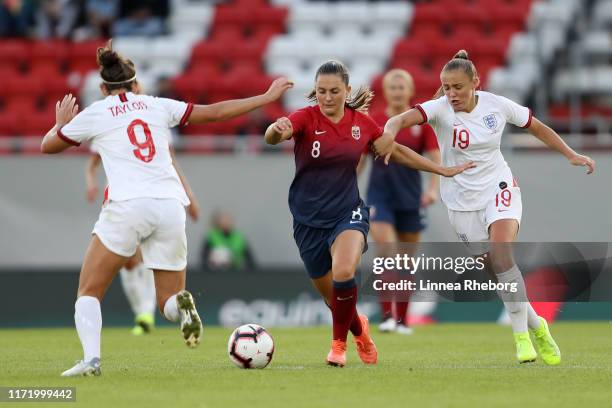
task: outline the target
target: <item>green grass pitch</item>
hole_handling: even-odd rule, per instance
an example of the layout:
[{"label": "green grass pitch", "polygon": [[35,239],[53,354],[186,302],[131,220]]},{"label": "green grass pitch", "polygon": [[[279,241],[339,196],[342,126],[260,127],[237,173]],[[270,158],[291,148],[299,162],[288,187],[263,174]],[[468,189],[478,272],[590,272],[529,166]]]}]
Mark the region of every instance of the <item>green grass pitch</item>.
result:
[{"label": "green grass pitch", "polygon": [[[205,328],[205,336],[199,348],[191,350],[184,346],[178,330],[164,327],[145,337],[133,337],[127,328],[103,328],[103,375],[95,378],[62,378],[58,375],[82,355],[74,328],[44,329],[0,330],[0,386],[75,386],[77,391],[77,403],[52,403],[53,407],[216,407],[242,406],[271,408],[276,407],[416,407],[600,407],[612,405],[612,323],[557,323],[551,328],[562,350],[563,363],[556,367],[548,367],[541,362],[525,365],[515,363],[510,329],[492,324],[444,324],[417,328],[414,335],[406,337],[372,332],[379,350],[379,365],[365,367],[358,359],[353,344],[349,345],[348,364],[345,368],[326,367],[324,361],[329,345],[330,327],[294,329],[275,328],[271,330],[276,346],[275,356],[270,366],[263,370],[242,370],[234,367],[226,355],[226,343],[231,329],[213,327]],[[21,407],[40,404],[11,404]],[[0,408],[12,405],[0,402]]]}]

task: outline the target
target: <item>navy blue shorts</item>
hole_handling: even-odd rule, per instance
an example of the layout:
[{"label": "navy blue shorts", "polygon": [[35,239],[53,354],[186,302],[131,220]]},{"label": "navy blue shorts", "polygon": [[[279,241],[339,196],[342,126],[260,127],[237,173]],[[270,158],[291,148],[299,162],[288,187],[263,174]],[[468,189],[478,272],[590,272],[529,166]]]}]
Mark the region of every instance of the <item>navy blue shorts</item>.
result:
[{"label": "navy blue shorts", "polygon": [[293,222],[294,238],[299,250],[301,258],[311,279],[317,279],[322,277],[327,274],[332,267],[332,260],[330,250],[332,245],[339,234],[346,230],[357,230],[363,232],[365,244],[363,252],[367,251],[367,237],[369,230],[369,207],[362,202],[358,208],[348,214],[332,228],[317,228],[308,226],[295,221]]},{"label": "navy blue shorts", "polygon": [[377,200],[368,204],[371,206],[371,222],[385,222],[393,225],[398,232],[419,232],[426,228],[424,213],[421,209],[407,210],[394,210],[384,201],[379,201]]}]

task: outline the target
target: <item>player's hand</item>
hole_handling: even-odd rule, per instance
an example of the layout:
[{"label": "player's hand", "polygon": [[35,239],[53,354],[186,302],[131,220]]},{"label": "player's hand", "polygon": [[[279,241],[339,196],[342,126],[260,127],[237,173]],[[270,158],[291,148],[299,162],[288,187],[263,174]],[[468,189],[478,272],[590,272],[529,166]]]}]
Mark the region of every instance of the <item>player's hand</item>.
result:
[{"label": "player's hand", "polygon": [[284,93],[286,91],[294,86],[294,82],[290,81],[285,77],[281,77],[274,80],[267,91],[266,94],[270,99],[272,101],[279,99]]},{"label": "player's hand", "polygon": [[99,191],[98,187],[95,185],[88,185],[87,187],[86,194],[87,200],[89,203],[93,203],[98,195]]},{"label": "player's hand", "polygon": [[278,133],[284,136],[286,134],[292,134],[293,130],[291,121],[286,117],[282,117],[277,119],[273,126],[273,129]]},{"label": "player's hand", "polygon": [[420,201],[421,205],[421,207],[425,208],[434,203],[438,200],[438,194],[436,190],[427,190],[422,193]]},{"label": "player's hand", "polygon": [[374,141],[374,150],[376,154],[376,158],[380,157],[384,157],[384,162],[387,166],[390,158],[395,148],[395,138],[388,133],[383,133],[383,135]]},{"label": "player's hand", "polygon": [[64,95],[64,98],[56,103],[56,124],[58,128],[59,128],[70,122],[71,119],[75,117],[78,112],[78,104],[76,103],[76,99],[72,94]]},{"label": "player's hand", "polygon": [[467,169],[476,167],[476,165],[472,160],[461,165],[450,167],[443,167],[443,169],[440,175],[444,176],[445,177],[452,177],[456,175],[461,173]]},{"label": "player's hand", "polygon": [[200,209],[199,202],[194,198],[190,198],[191,203],[187,208],[187,212],[192,220],[196,222],[199,218],[200,214]]},{"label": "player's hand", "polygon": [[576,155],[570,158],[569,161],[572,165],[577,166],[583,166],[587,167],[587,174],[590,174],[594,172],[595,168],[595,161],[589,157],[584,155],[576,154]]}]

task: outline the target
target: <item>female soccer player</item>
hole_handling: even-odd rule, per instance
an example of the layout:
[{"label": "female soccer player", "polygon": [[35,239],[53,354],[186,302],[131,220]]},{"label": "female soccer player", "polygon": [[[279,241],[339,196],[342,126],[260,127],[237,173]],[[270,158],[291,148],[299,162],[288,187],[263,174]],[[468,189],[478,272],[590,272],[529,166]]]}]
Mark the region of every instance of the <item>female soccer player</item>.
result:
[{"label": "female soccer player", "polygon": [[[153,271],[144,266],[140,249],[138,249],[134,255],[128,259],[124,266],[120,269],[119,274],[123,290],[134,314],[135,325],[132,330],[133,335],[139,335],[150,333],[155,325],[155,315],[156,297]],[[101,158],[93,144],[85,173],[87,197],[88,202],[93,203],[98,195],[98,187],[96,177],[97,170],[101,163]],[[186,209],[191,218],[195,221],[199,218],[199,204],[192,192],[180,167],[175,167],[187,194],[190,204]],[[104,204],[107,199],[109,190],[105,189]],[[171,147],[170,152],[175,163],[174,151]]]},{"label": "female soccer player", "polygon": [[[365,364],[376,364],[377,350],[369,334],[367,317],[356,314],[357,291],[354,275],[362,253],[366,248],[366,239],[369,228],[369,210],[360,198],[357,185],[356,168],[362,154],[374,140],[382,136],[382,129],[368,116],[359,110],[366,110],[373,94],[363,86],[352,96],[347,67],[337,61],[328,61],[318,68],[315,78],[315,88],[308,99],[318,104],[298,110],[288,117],[280,118],[268,127],[265,134],[266,143],[274,145],[294,137],[295,147],[296,174],[289,191],[289,204],[294,220],[294,237],[310,278],[331,309],[333,322],[333,337],[331,350],[327,357],[327,364],[343,367],[346,363],[346,342],[348,331],[352,331],[360,358]],[[470,167],[470,163],[446,169],[401,145],[394,152],[393,159],[410,166],[450,177]]]},{"label": "female soccer player", "polygon": [[[374,160],[368,186],[367,202],[371,209],[370,219],[371,223],[371,234],[377,244],[388,244],[400,242],[415,243],[420,240],[420,233],[425,227],[421,209],[437,201],[439,180],[438,176],[431,176],[427,190],[422,191],[420,172],[391,162],[387,167],[381,160]],[[393,69],[383,76],[383,92],[387,105],[384,111],[373,113],[372,117],[380,126],[384,126],[388,119],[409,109],[409,103],[415,92],[413,77],[403,69]],[[412,334],[412,329],[408,327],[407,311],[408,307],[408,291],[402,299],[389,293],[382,294],[380,302],[382,318],[379,328],[381,332],[396,332],[402,334]],[[440,163],[440,155],[435,134],[428,124],[403,130],[398,135],[395,141],[429,158],[436,163]]]},{"label": "female soccer player", "polygon": [[[451,179],[443,179],[441,185],[441,196],[448,209],[450,221],[458,236],[474,254],[482,254],[488,250],[490,267],[499,282],[518,285],[518,292],[504,291],[499,292],[511,319],[516,347],[516,355],[519,363],[535,361],[537,354],[530,339],[528,328],[533,333],[537,350],[546,364],[555,365],[560,363],[561,354],[549,331],[546,321],[537,315],[527,300],[523,278],[513,258],[511,247],[506,244],[515,240],[519,229],[522,212],[521,192],[500,150],[500,141],[506,122],[525,128],[552,149],[564,155],[572,165],[588,167],[587,175],[594,171],[595,163],[591,158],[579,154],[566,145],[557,133],[532,116],[531,110],[503,97],[477,90],[480,81],[475,66],[462,49],[443,68],[440,76],[442,85],[436,99],[428,101],[390,119],[385,126],[385,133],[395,138],[400,129],[428,122],[433,126],[441,149],[443,164],[449,165],[466,160],[474,161],[477,166]],[[386,139],[374,145],[379,154],[387,156],[396,148]],[[487,241],[494,244],[483,247],[481,243]]]},{"label": "female soccer player", "polygon": [[56,122],[43,139],[41,149],[43,153],[57,153],[85,141],[93,141],[100,153],[107,177],[109,190],[108,199],[94,228],[92,238],[81,269],[77,301],[75,305],[75,323],[84,352],[84,359],[61,375],[68,376],[100,374],[100,342],[101,322],[100,301],[117,272],[140,246],[145,266],[154,271],[158,305],[166,319],[175,322],[180,320],[182,334],[188,346],[194,347],[201,341],[202,325],[191,294],[185,290],[186,244],[184,207],[190,204],[169,152],[170,127],[232,118],[278,99],[292,84],[284,78],[276,79],[265,94],[243,99],[222,102],[210,105],[194,105],[167,99],[137,94],[138,86],[134,64],[113,51],[110,44],[97,50],[97,57],[102,80],[101,89],[106,98],[93,104],[77,114],[78,108],[74,97],[67,95],[56,107]]}]

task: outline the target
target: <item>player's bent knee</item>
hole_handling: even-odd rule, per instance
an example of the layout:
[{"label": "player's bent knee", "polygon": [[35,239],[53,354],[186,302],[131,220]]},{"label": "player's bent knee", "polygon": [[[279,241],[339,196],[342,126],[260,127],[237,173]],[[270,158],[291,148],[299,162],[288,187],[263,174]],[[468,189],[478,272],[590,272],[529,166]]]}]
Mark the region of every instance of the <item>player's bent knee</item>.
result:
[{"label": "player's bent knee", "polygon": [[333,276],[333,280],[338,281],[345,281],[349,280],[353,278],[355,274],[355,269],[352,265],[346,264],[339,264],[333,266],[332,270]]}]

